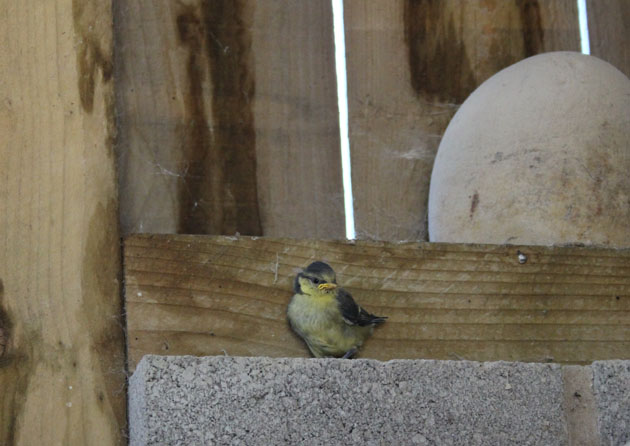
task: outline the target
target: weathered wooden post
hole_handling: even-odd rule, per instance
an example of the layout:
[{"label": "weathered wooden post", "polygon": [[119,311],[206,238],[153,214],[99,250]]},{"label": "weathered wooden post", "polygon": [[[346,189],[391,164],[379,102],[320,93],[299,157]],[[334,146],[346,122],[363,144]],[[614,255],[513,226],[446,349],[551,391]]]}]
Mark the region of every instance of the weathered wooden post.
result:
[{"label": "weathered wooden post", "polygon": [[115,134],[114,115],[111,2],[91,0],[31,1],[8,0],[0,3],[0,285],[0,407],[0,445],[116,445],[125,443],[125,400],[124,349],[120,289],[120,246],[118,228],[114,143]]}]

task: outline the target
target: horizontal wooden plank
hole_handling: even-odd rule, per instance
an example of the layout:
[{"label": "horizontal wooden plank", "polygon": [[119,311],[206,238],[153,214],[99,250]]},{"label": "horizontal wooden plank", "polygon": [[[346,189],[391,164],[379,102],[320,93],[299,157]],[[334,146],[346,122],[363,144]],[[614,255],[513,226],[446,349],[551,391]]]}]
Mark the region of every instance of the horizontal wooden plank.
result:
[{"label": "horizontal wooden plank", "polygon": [[[630,250],[572,247],[469,245],[429,243],[344,242],[243,237],[220,237],[173,235],[134,235],[125,240],[125,280],[130,368],[134,368],[144,354],[308,356],[307,348],[289,329],[285,315],[295,273],[312,261],[321,258],[334,266],[340,282],[370,311],[389,316],[387,323],[380,327],[362,349],[360,356],[379,359],[410,358],[546,361],[585,363],[595,360],[630,357]],[[519,262],[519,253],[526,257],[525,263]]]}]

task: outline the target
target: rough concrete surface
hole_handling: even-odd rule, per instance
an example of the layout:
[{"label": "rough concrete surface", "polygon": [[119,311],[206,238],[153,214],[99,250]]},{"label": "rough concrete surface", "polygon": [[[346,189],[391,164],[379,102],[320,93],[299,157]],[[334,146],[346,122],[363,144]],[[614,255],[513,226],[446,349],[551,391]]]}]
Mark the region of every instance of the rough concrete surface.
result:
[{"label": "rough concrete surface", "polygon": [[602,445],[630,445],[630,361],[600,361],[592,363],[594,388],[594,392],[599,411],[598,422]]},{"label": "rough concrete surface", "polygon": [[462,361],[404,360],[391,361],[320,359],[283,359],[228,357],[182,357],[144,356],[130,382],[130,445],[169,445],[244,444],[259,445],[292,444],[349,444],[372,445],[408,444],[473,445],[568,445],[563,402],[562,368],[558,365],[496,362],[482,363]]}]

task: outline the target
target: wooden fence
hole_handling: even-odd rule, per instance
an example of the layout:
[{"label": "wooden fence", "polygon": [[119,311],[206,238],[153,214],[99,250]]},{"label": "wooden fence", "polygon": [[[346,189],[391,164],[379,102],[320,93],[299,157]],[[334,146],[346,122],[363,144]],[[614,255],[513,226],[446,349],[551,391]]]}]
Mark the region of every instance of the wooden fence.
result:
[{"label": "wooden fence", "polygon": [[[0,8],[0,444],[125,444],[125,322],[121,310],[121,233],[148,232],[258,235],[323,239],[344,238],[344,221],[331,7],[329,0],[120,0],[115,2],[91,0],[4,0]],[[575,0],[456,1],[348,0],[344,1],[354,202],[358,237],[387,240],[424,239],[427,192],[433,157],[445,127],[460,103],[482,81],[505,66],[539,52],[580,48]],[[630,74],[630,5],[627,0],[587,0],[592,52]]]}]

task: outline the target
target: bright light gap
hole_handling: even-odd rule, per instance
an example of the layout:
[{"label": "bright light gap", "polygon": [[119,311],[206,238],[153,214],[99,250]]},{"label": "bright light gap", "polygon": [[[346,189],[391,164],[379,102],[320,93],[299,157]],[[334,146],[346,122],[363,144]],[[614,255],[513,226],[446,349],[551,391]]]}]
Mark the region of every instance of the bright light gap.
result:
[{"label": "bright light gap", "polygon": [[578,14],[580,32],[581,52],[584,54],[590,54],[590,42],[588,26],[587,9],[586,4],[586,0],[577,0]]},{"label": "bright light gap", "polygon": [[333,24],[335,47],[335,58],[337,85],[338,106],[339,112],[340,144],[342,167],[346,232],[346,238],[352,240],[356,237],[354,216],[351,171],[350,144],[349,139],[348,108],[346,63],[345,36],[343,13],[343,0],[331,0],[333,13]]}]

